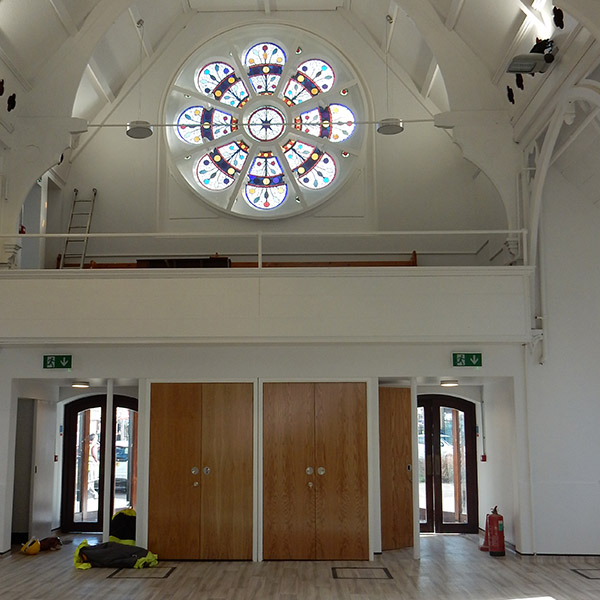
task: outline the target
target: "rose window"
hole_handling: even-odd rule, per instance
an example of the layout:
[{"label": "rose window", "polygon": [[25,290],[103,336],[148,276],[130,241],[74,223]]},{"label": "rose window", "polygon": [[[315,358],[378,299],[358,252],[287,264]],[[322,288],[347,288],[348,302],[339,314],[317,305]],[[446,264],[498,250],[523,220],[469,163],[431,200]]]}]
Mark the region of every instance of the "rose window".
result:
[{"label": "rose window", "polygon": [[351,172],[360,155],[365,135],[357,123],[357,114],[363,111],[362,95],[355,76],[344,61],[318,40],[308,40],[305,46],[287,46],[287,33],[261,38],[234,52],[200,50],[188,59],[173,84],[166,105],[166,120],[174,126],[166,128],[172,164],[196,194],[211,205],[232,214],[251,218],[284,217],[299,214],[318,205],[338,191]]}]

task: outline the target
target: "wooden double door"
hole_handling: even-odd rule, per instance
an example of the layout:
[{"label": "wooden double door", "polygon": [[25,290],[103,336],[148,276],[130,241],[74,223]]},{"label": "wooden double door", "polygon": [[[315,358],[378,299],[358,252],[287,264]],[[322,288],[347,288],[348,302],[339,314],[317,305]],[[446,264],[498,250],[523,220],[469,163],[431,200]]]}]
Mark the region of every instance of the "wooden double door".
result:
[{"label": "wooden double door", "polygon": [[148,547],[164,559],[252,560],[253,490],[253,384],[247,383],[154,383],[151,389],[150,456],[148,526]]},{"label": "wooden double door", "polygon": [[349,559],[364,560],[369,558],[367,436],[366,413],[366,384],[353,383],[265,383],[263,390],[263,559]]}]

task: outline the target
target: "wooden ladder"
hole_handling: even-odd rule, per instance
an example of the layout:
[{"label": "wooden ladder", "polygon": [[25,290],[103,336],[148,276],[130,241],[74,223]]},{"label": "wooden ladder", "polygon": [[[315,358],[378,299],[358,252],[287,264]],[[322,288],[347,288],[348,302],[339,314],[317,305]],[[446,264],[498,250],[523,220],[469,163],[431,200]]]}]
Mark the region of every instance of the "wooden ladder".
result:
[{"label": "wooden ladder", "polygon": [[93,188],[91,198],[79,198],[79,191],[75,188],[73,194],[73,198],[71,212],[68,227],[68,234],[80,234],[82,237],[70,235],[66,238],[63,251],[60,262],[60,268],[83,268],[87,249],[88,241],[87,233],[89,235],[95,201],[97,196],[97,189]]}]

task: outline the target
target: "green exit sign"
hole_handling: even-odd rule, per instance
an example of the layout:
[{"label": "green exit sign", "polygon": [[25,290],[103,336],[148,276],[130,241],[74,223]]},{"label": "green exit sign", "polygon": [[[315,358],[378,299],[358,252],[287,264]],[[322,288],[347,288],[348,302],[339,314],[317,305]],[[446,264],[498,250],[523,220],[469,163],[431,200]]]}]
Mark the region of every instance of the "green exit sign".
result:
[{"label": "green exit sign", "polygon": [[72,369],[72,355],[43,355],[43,369]]},{"label": "green exit sign", "polygon": [[482,353],[478,352],[452,352],[452,367],[482,367]]}]

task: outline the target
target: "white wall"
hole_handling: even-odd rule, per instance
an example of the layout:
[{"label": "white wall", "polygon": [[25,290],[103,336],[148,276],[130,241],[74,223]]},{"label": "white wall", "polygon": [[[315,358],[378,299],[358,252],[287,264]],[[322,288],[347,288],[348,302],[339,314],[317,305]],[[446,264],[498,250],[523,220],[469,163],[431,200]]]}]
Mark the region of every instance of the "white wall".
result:
[{"label": "white wall", "polygon": [[[527,461],[527,457],[516,458],[516,433],[513,382],[509,379],[495,381],[490,380],[484,384],[481,404],[478,408],[479,437],[478,442],[479,522],[482,530],[485,526],[485,516],[497,505],[499,513],[504,516],[505,540],[514,545],[518,542],[515,535],[515,524],[517,512],[518,500],[516,493],[518,482],[518,462]],[[485,446],[486,462],[480,461]]]},{"label": "white wall", "polygon": [[525,342],[528,338],[530,269],[517,267],[489,270],[476,268],[432,269],[410,268],[402,269],[265,269],[261,271],[248,269],[150,270],[125,270],[47,271],[30,275],[25,270],[0,273],[4,293],[0,298],[0,326],[5,340],[47,343],[68,340],[88,343],[115,341],[208,341],[213,342],[269,340],[290,341],[472,341]]},{"label": "white wall", "polygon": [[547,295],[547,313],[545,321],[547,353],[544,365],[537,364],[537,352],[530,358],[527,371],[529,416],[531,443],[535,549],[541,553],[559,553],[600,554],[600,520],[597,515],[600,502],[600,392],[598,384],[598,373],[600,342],[600,208],[583,197],[559,173],[551,172],[545,187],[543,210],[543,252],[545,288]]},{"label": "white wall", "polygon": [[[122,128],[95,129],[81,137],[80,147],[75,150],[64,196],[68,203],[73,186],[85,191],[95,186],[99,191],[92,229],[97,232],[118,231],[272,231],[350,231],[430,229],[501,229],[506,227],[507,217],[499,194],[486,177],[476,178],[477,168],[462,158],[461,151],[448,134],[429,123],[408,125],[402,136],[376,136],[371,126],[356,174],[326,204],[303,216],[271,222],[230,218],[209,207],[172,173],[164,147],[164,131],[158,131],[150,138],[144,141],[127,139]],[[378,46],[370,37],[336,14],[320,11],[317,16],[313,13],[291,13],[268,19],[268,23],[292,23],[297,32],[305,29],[320,36],[339,50],[354,67],[365,90],[368,119],[380,118],[386,111],[385,95],[376,91],[385,89],[385,65]],[[162,108],[167,90],[185,59],[204,43],[236,26],[255,23],[255,16],[242,13],[190,15],[184,29],[176,33],[169,45],[153,56],[142,81],[142,117],[153,122],[163,122]],[[412,88],[400,82],[392,72],[391,83],[394,106],[401,106],[403,119],[432,118]],[[139,88],[135,85],[128,95],[100,113],[94,122],[125,123],[139,116]],[[94,240],[90,246],[90,253],[108,252],[106,245]],[[225,254],[227,249],[214,248]],[[266,27],[264,18],[258,22]]]},{"label": "white wall", "polygon": [[[438,378],[442,376],[474,376],[478,378],[513,377],[521,384],[514,389],[522,388],[522,364],[520,344],[461,344],[459,348],[451,344],[338,343],[322,344],[226,344],[116,345],[71,345],[62,343],[58,345],[32,346],[2,350],[2,360],[0,366],[0,390],[6,380],[33,378],[47,386],[55,382],[57,388],[71,379],[90,378],[139,379],[143,388],[145,380],[182,381],[248,380],[265,379],[310,380],[345,379]],[[451,351],[468,349],[483,351],[484,367],[477,369],[456,369],[451,366]],[[42,355],[49,353],[73,353],[73,369],[69,372],[43,372]],[[0,488],[13,477],[5,470],[14,459],[14,437],[8,445],[0,435]],[[10,422],[15,411],[9,387],[8,394],[0,394],[0,411]],[[10,528],[0,531],[0,551],[8,549]],[[3,518],[2,511],[12,509],[12,486],[6,505],[0,504],[0,524]],[[528,515],[518,515],[519,527],[526,528]],[[65,397],[57,391],[56,399]],[[0,420],[3,433],[5,420]],[[141,423],[146,415],[140,414]],[[530,551],[525,545],[524,552]]]}]

